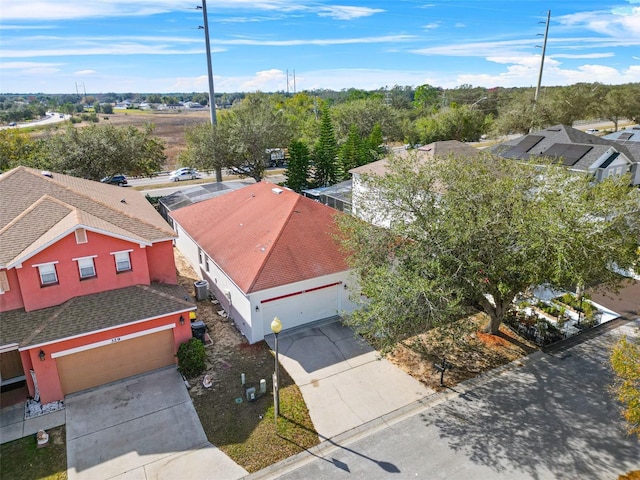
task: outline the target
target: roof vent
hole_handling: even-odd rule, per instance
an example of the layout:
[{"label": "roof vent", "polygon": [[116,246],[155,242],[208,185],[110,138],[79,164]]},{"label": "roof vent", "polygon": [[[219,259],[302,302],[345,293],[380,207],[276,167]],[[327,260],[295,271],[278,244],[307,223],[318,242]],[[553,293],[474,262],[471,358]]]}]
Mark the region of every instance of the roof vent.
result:
[{"label": "roof vent", "polygon": [[279,195],[280,194],[283,192],[283,189],[277,188],[272,188],[272,192]]},{"label": "roof vent", "polygon": [[40,173],[44,176],[51,178],[53,178],[53,175],[51,171],[43,171]]}]

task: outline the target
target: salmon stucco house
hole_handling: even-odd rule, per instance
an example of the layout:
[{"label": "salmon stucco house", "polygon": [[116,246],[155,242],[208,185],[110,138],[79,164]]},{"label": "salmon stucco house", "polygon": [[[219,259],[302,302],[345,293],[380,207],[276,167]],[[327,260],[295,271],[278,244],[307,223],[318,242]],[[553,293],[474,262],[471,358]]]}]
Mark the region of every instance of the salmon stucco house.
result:
[{"label": "salmon stucco house", "polygon": [[54,173],[19,167],[0,175],[0,342],[1,378],[3,390],[25,381],[30,395],[45,403],[63,399],[67,394],[174,364],[178,345],[192,337],[188,313],[196,308],[183,288],[178,285],[173,254],[174,232],[144,197],[137,191]]},{"label": "salmon stucco house", "polygon": [[353,284],[353,277],[346,262],[346,256],[335,237],[337,233],[336,217],[340,212],[298,194],[291,190],[263,181],[209,200],[204,201],[170,212],[178,235],[176,245],[202,278],[207,281],[210,289],[236,326],[246,337],[250,343],[258,342],[271,333],[270,324],[275,316],[280,317],[284,330],[352,311],[357,306],[349,299]]}]

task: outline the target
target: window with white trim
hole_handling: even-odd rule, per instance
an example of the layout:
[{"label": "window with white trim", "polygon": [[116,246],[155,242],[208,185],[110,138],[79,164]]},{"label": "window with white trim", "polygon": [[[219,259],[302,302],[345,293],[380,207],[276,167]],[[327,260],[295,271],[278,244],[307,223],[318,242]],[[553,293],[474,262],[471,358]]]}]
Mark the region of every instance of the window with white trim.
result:
[{"label": "window with white trim", "polygon": [[58,284],[58,279],[56,270],[55,263],[49,263],[47,264],[36,265],[39,271],[41,286],[51,285]]},{"label": "window with white trim", "polygon": [[77,261],[80,277],[82,279],[91,278],[96,276],[96,272],[94,263],[93,256],[87,257],[73,259]]},{"label": "window with white trim", "polygon": [[10,286],[8,280],[7,272],[6,270],[2,270],[1,272],[0,270],[0,294],[10,291]]},{"label": "window with white trim", "polygon": [[122,252],[117,252],[113,254],[115,258],[116,268],[116,272],[122,272],[132,270],[129,251],[124,251]]}]

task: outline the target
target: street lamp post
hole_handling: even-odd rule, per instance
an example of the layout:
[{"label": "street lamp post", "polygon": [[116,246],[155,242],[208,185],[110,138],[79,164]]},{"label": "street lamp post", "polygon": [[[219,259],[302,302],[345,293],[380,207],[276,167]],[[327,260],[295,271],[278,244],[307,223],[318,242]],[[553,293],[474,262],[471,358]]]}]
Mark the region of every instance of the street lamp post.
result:
[{"label": "street lamp post", "polygon": [[273,382],[274,398],[274,419],[277,427],[277,421],[279,414],[279,364],[278,341],[278,335],[282,328],[282,324],[279,318],[276,316],[271,323],[271,329],[274,334],[275,338],[275,370]]}]

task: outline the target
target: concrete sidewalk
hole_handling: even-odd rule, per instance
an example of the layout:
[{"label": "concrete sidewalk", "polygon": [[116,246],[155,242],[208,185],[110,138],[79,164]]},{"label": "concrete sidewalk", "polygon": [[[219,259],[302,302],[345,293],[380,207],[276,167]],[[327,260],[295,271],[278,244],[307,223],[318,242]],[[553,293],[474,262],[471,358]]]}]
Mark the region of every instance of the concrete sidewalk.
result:
[{"label": "concrete sidewalk", "polygon": [[40,430],[47,430],[66,424],[66,410],[64,409],[34,417],[25,419],[25,401],[0,409],[0,443],[4,443],[16,440],[27,436],[36,434]]},{"label": "concrete sidewalk", "polygon": [[[326,440],[409,405],[435,392],[384,359],[349,328],[342,325],[339,319],[331,319],[308,326],[284,331],[279,334],[280,362],[301,390],[315,428],[321,440]],[[274,349],[274,335],[270,335],[264,340]]]}]

